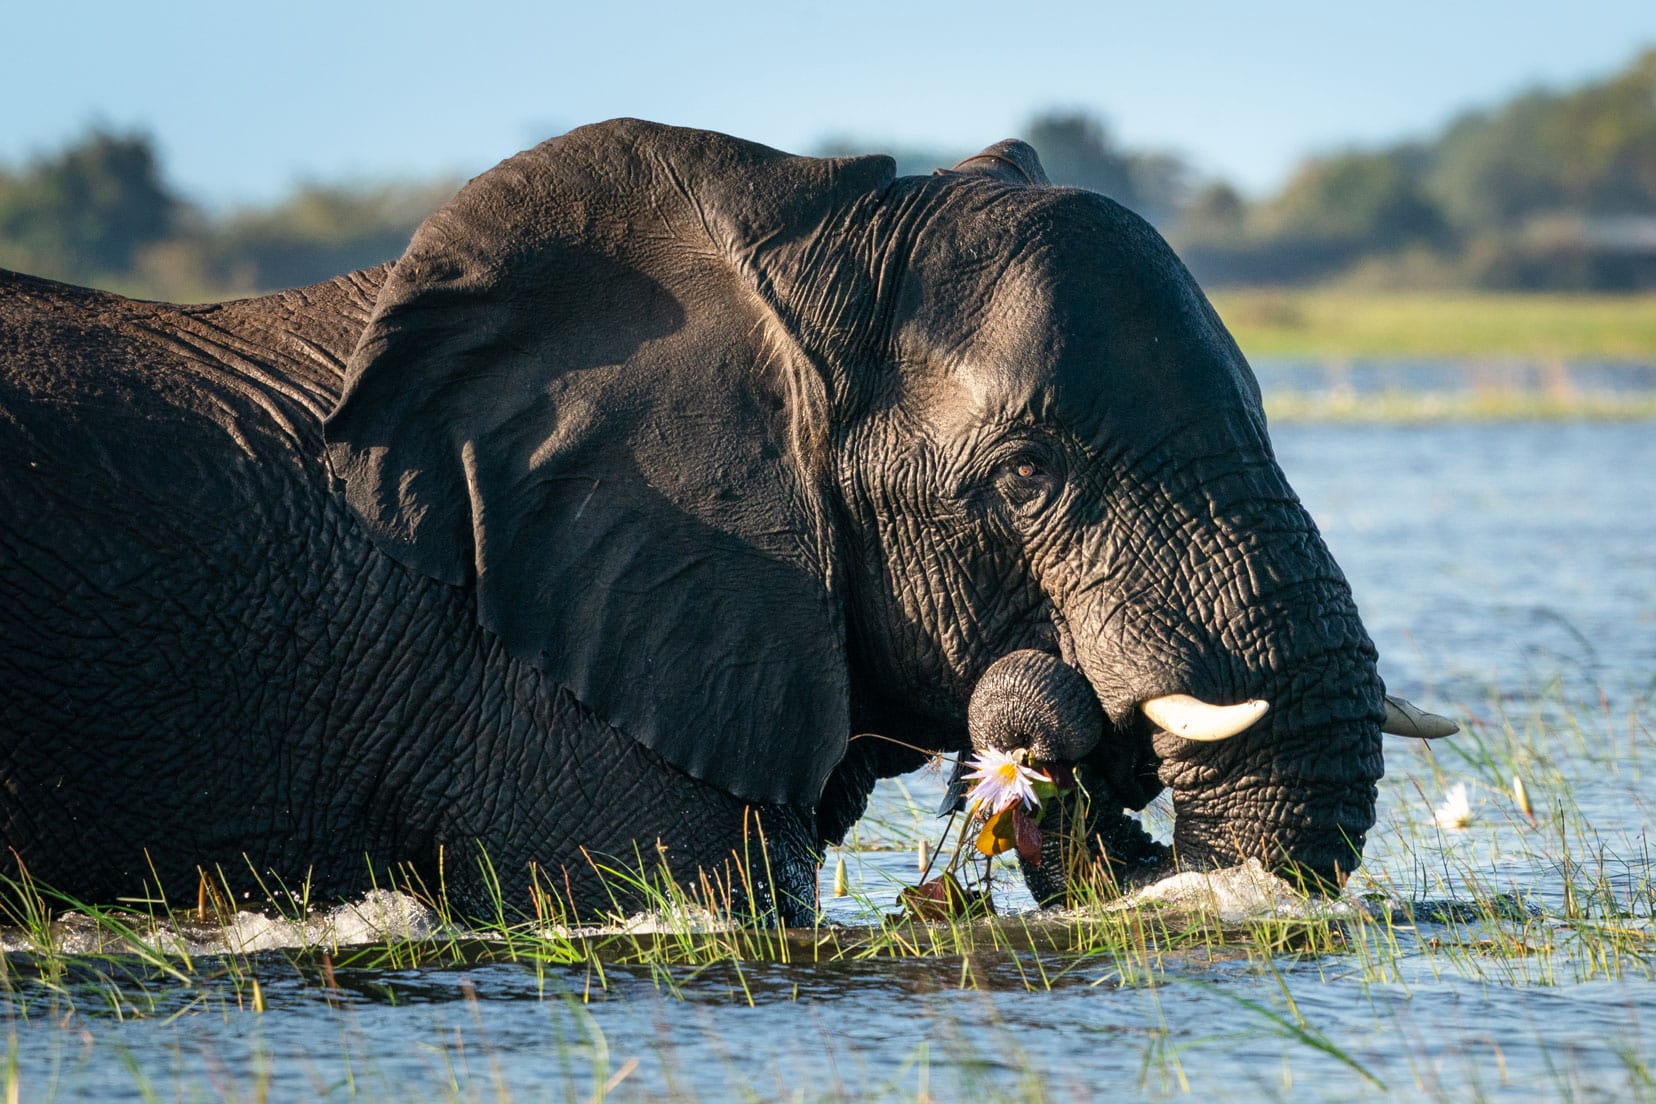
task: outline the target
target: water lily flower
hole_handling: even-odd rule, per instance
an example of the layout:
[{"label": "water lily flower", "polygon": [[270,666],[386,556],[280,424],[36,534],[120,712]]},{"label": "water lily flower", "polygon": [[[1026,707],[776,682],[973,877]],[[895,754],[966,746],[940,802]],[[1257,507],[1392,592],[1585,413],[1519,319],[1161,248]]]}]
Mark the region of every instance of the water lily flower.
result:
[{"label": "water lily flower", "polygon": [[1467,793],[1467,786],[1463,783],[1455,783],[1446,793],[1444,803],[1434,812],[1434,822],[1441,828],[1460,829],[1467,827],[1474,818]]},{"label": "water lily flower", "polygon": [[1025,809],[1034,809],[1040,805],[1033,783],[1050,781],[1045,775],[1023,765],[1019,760],[1020,753],[1008,753],[990,749],[977,752],[971,761],[972,769],[963,779],[974,782],[966,797],[974,812],[985,809],[990,813],[998,813],[1021,803]]}]

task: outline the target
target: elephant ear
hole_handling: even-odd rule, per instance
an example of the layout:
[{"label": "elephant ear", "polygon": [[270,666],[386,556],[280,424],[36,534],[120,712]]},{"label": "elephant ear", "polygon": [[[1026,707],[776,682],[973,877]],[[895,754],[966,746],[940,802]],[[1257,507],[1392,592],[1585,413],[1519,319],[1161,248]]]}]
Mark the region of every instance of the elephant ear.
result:
[{"label": "elephant ear", "polygon": [[951,172],[963,175],[985,176],[1009,184],[1033,187],[1051,187],[1050,182],[1034,148],[1020,140],[1007,138],[958,163]]},{"label": "elephant ear", "polygon": [[811,160],[709,133],[616,119],[555,138],[481,175],[420,227],[390,275],[348,367],[343,399],[324,425],[330,462],[362,524],[381,549],[416,570],[456,586],[475,582],[478,617],[511,654],[537,665],[600,717],[692,775],[750,800],[814,807],[849,738],[848,677],[826,486],[826,369],[792,336],[790,295],[823,222],[892,179],[889,158]]}]

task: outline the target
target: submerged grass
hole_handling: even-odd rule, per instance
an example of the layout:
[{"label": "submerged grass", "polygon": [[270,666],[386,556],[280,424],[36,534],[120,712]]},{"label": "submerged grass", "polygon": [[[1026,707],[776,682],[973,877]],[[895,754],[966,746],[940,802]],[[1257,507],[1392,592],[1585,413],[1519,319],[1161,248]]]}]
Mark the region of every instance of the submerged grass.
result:
[{"label": "submerged grass", "polygon": [[[533,993],[571,1023],[567,1065],[571,1099],[599,1099],[638,1083],[640,1055],[610,1050],[596,1008],[643,985],[668,1000],[775,1006],[872,977],[905,989],[1005,994],[1136,993],[1139,1023],[1110,1045],[1135,1047],[1140,1092],[1161,1096],[1191,1091],[1193,1055],[1207,1063],[1241,1046],[1281,1049],[1284,1079],[1251,1086],[1287,1096],[1296,1076],[1347,1077],[1351,1092],[1466,1098],[1464,1093],[1432,1088],[1445,1067],[1432,1049],[1384,1055],[1346,1019],[1320,1020],[1316,995],[1328,988],[1368,1004],[1389,1033],[1408,1038],[1402,1006],[1442,991],[1558,991],[1656,982],[1656,881],[1643,806],[1603,823],[1622,795],[1638,795],[1655,746],[1646,707],[1568,702],[1557,689],[1529,701],[1488,700],[1466,710],[1462,736],[1394,752],[1369,861],[1334,908],[1276,896],[1243,908],[1111,896],[1089,887],[1071,911],[959,916],[927,923],[891,911],[884,888],[850,889],[860,922],[781,930],[744,902],[768,865],[763,835],[755,831],[730,885],[710,878],[686,887],[653,855],[602,867],[617,900],[646,904],[599,928],[576,925],[538,872],[531,871],[531,915],[514,914],[496,872],[478,855],[495,897],[485,917],[456,915],[442,890],[403,874],[385,877],[352,916],[271,880],[258,910],[232,906],[221,873],[205,878],[192,908],[150,898],[115,909],[80,902],[23,878],[0,885],[0,1010],[10,1027],[0,1086],[12,1098],[42,1075],[18,1056],[18,1032],[36,1024],[292,1014],[317,1000],[339,1010],[417,1002],[438,979],[501,966],[533,979]],[[928,1099],[940,1077],[956,1091],[969,1081],[984,1099],[1066,1096],[1051,1060],[1012,1051],[981,1067],[968,1040],[982,1038],[976,1016],[931,1026],[895,1072],[798,1093],[750,1083],[747,1097]],[[441,1042],[444,1095],[513,1095],[490,1057],[490,1037],[474,994],[465,997],[472,1051]],[[1623,1096],[1656,1098],[1645,1039],[1635,1017],[1624,1033],[1603,1042]],[[906,794],[865,830],[895,852],[928,831],[921,804]],[[1453,782],[1469,784],[1473,811],[1465,830],[1439,827],[1432,807]],[[1607,1075],[1560,1060],[1542,1094],[1577,1095]],[[1450,1080],[1479,1097],[1509,1084],[1504,1068],[1486,1063]],[[655,1095],[674,1096],[675,1056],[665,1052],[645,1058]],[[1221,1031],[1191,1026],[1192,1002],[1226,1023]],[[1515,777],[1532,797],[1533,821],[1512,795]],[[365,1060],[353,1040],[343,1068],[354,1078]],[[154,1069],[134,1069],[134,1081],[156,1095],[175,1095],[147,1083]]]},{"label": "submerged grass", "polygon": [[[743,969],[752,966],[846,967],[919,960],[948,962],[960,988],[1047,990],[1072,984],[1136,987],[1162,984],[1172,970],[1255,955],[1332,953],[1346,947],[1342,918],[1292,917],[1229,918],[1158,902],[1123,907],[1121,901],[1095,896],[1069,912],[994,916],[978,911],[929,923],[862,899],[866,924],[784,928],[734,903],[752,897],[723,896],[709,882],[687,889],[663,865],[601,868],[620,901],[644,901],[643,909],[600,926],[578,926],[553,904],[537,905],[538,916],[513,916],[496,879],[493,915],[463,918],[412,877],[326,915],[298,906],[299,897],[278,890],[256,910],[174,911],[157,897],[113,908],[86,903],[23,878],[0,880],[0,923],[10,930],[7,955],[0,959],[0,991],[26,1013],[31,992],[66,1000],[82,1014],[147,1014],[183,989],[210,991],[246,1011],[265,1007],[261,976],[307,977],[332,990],[341,971],[381,973],[506,963],[584,972],[583,997],[604,992],[615,968],[644,968],[662,991],[676,994],[718,968],[746,1003],[755,1003]],[[207,886],[203,900],[229,902],[228,892]],[[343,912],[362,920],[342,939]]]},{"label": "submerged grass", "polygon": [[1269,360],[1292,369],[1285,376],[1264,377],[1267,413],[1275,421],[1423,423],[1497,421],[1627,421],[1656,419],[1656,398],[1649,381],[1649,367],[1656,363],[1656,296],[1362,293],[1332,289],[1253,289],[1216,294],[1214,303],[1240,346],[1259,368]]},{"label": "submerged grass", "polygon": [[1491,388],[1468,391],[1426,391],[1398,388],[1361,396],[1346,392],[1271,392],[1265,399],[1266,414],[1275,422],[1372,422],[1405,423],[1523,421],[1634,421],[1656,419],[1656,395],[1647,393],[1539,392],[1515,388]]}]

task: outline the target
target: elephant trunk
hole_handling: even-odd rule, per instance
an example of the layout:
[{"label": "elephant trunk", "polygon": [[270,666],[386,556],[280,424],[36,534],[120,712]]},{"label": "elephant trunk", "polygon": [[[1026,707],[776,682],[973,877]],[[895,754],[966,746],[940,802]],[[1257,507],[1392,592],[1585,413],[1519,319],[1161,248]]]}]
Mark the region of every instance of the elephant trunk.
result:
[{"label": "elephant trunk", "polygon": [[[1114,732],[1111,751],[1084,762],[1083,778],[1105,778],[1111,799],[1137,809],[1164,787],[1171,790],[1175,817],[1172,857],[1183,867],[1234,865],[1252,858],[1318,888],[1339,883],[1356,866],[1375,813],[1384,702],[1374,648],[1361,622],[1349,586],[1264,443],[1239,431],[1219,454],[1224,466],[1205,479],[1194,461],[1174,470],[1143,497],[1120,501],[1083,553],[1078,582],[1059,603],[1073,635],[1077,664],[1095,688]],[[1188,727],[1155,705],[1181,695],[1221,708]]]},{"label": "elephant trunk", "polygon": [[[1250,595],[1246,610],[1219,608],[1206,639],[1242,641],[1242,647],[1214,647],[1173,675],[1151,669],[1126,721],[1157,781],[1171,790],[1175,817],[1173,856],[1182,867],[1233,865],[1252,858],[1317,890],[1340,884],[1357,865],[1374,817],[1377,781],[1383,772],[1381,752],[1382,687],[1375,668],[1375,654],[1342,579],[1325,578],[1270,595]],[[1194,739],[1171,730],[1143,712],[1142,703],[1167,690],[1184,691],[1212,703],[1269,702],[1269,709],[1250,726],[1221,740]]]},{"label": "elephant trunk", "polygon": [[1340,885],[1359,862],[1375,813],[1376,783],[1383,772],[1380,724],[1383,713],[1380,682],[1374,672],[1371,649],[1357,647],[1331,656],[1326,664],[1310,666],[1300,678],[1278,677],[1273,713],[1230,746],[1199,748],[1162,733],[1154,738],[1160,756],[1159,777],[1172,791],[1175,816],[1174,853],[1183,863],[1228,864],[1253,858],[1318,890]]},{"label": "elephant trunk", "polygon": [[[1114,756],[1114,734],[1091,684],[1080,671],[1047,652],[1022,650],[1007,654],[990,666],[976,685],[969,704],[968,724],[973,750],[1024,751],[1037,763],[1060,767],[1107,762]],[[1108,773],[1091,764],[1083,789],[1076,789],[1053,804],[1042,817],[1043,841],[1037,861],[1018,858],[1029,891],[1044,905],[1063,900],[1070,882],[1090,876],[1093,869],[1107,870],[1116,884],[1125,884],[1145,872],[1165,866],[1169,850],[1149,837],[1135,819],[1125,816]],[[956,790],[944,809],[963,807]]]},{"label": "elephant trunk", "polygon": [[1033,761],[1073,764],[1095,749],[1104,734],[1105,717],[1091,685],[1081,673],[1050,653],[1027,649],[1007,653],[988,668],[975,687],[968,706],[968,728],[973,749],[1009,752],[1026,749]]}]

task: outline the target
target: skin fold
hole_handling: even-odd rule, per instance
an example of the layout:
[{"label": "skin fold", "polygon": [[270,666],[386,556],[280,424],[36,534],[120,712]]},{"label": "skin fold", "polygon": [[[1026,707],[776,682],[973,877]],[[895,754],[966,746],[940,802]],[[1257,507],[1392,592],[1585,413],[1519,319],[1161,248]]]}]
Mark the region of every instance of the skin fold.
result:
[{"label": "skin fold", "polygon": [[[1000,711],[1070,717],[1078,686],[1096,731],[1075,751],[1090,802],[1062,813],[1093,856],[1121,869],[1234,862],[1252,856],[1325,882],[1355,867],[1374,815],[1383,689],[1348,587],[1273,459],[1254,376],[1198,288],[1150,226],[1101,195],[1049,186],[1028,146],[1006,142],[946,173],[898,179],[888,158],[800,158],[719,135],[620,119],[555,138],[481,175],[420,228],[401,260],[311,287],[212,307],[148,304],[8,273],[0,276],[0,869],[94,900],[159,888],[182,900],[205,869],[239,885],[258,870],[338,896],[394,869],[477,906],[498,887],[521,907],[535,882],[586,915],[624,908],[600,868],[657,867],[800,922],[812,915],[820,849],[843,838],[877,780],[972,745],[971,692],[995,661],[1024,650],[1054,657],[1068,675],[1007,680]],[[1221,703],[1269,699],[1266,718],[1224,743],[1193,743],[1154,729],[1137,706],[1172,692]],[[1178,823],[1170,854],[1124,816],[1169,786]]]}]

